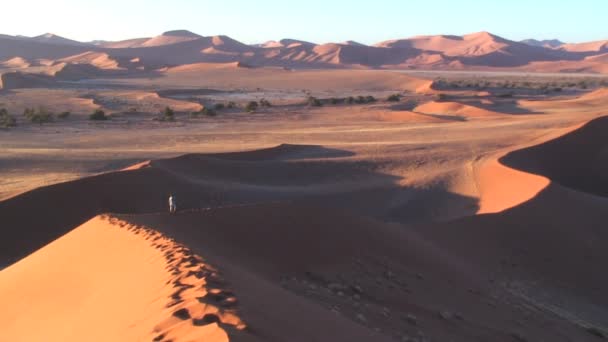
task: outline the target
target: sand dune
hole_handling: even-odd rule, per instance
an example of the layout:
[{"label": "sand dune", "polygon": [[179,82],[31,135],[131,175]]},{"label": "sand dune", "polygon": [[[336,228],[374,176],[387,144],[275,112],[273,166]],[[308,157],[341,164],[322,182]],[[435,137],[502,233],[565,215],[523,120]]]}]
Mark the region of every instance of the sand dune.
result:
[{"label": "sand dune", "polygon": [[[526,149],[513,152],[502,158],[501,162],[531,173],[539,174],[570,188],[602,196],[608,196],[608,162],[606,158],[607,144],[605,133],[608,126],[608,117],[603,116],[590,122],[578,129],[557,139],[535,146]],[[590,95],[601,96],[606,96],[607,90],[605,89]]]},{"label": "sand dune", "polygon": [[[235,329],[244,329],[245,325],[235,312],[236,298],[218,287],[222,281],[215,269],[189,250],[156,232],[106,217],[96,217],[2,272],[0,276],[0,291],[5,308],[0,316],[3,323],[5,337],[15,341],[66,341],[70,340],[107,341],[163,340],[182,341],[200,340],[213,341],[229,341],[226,332],[219,324]],[[47,317],[34,329],[30,328],[31,322],[25,317]]]},{"label": "sand dune", "polygon": [[171,31],[163,33],[162,35],[147,40],[137,47],[148,47],[165,45],[169,45],[201,38],[200,36],[188,31]]},{"label": "sand dune", "polygon": [[[95,336],[113,340],[152,339],[181,341],[197,337],[213,340],[257,341],[268,340],[318,341],[386,340],[418,337],[420,326],[434,339],[512,341],[515,335],[530,340],[567,338],[581,342],[598,338],[584,330],[591,326],[604,329],[606,322],[589,307],[608,300],[601,290],[608,280],[597,272],[608,255],[600,242],[607,237],[602,224],[607,218],[606,200],[561,187],[550,162],[536,156],[550,153],[543,150],[514,152],[523,162],[542,161],[542,176],[530,176],[525,168],[509,162],[510,154],[500,160],[513,169],[506,173],[504,165],[481,164],[479,176],[482,214],[441,223],[404,226],[384,223],[361,216],[373,203],[386,207],[379,196],[361,196],[355,185],[338,197],[330,195],[336,181],[343,185],[347,176],[358,184],[369,184],[371,170],[361,163],[353,165],[341,161],[349,152],[318,147],[285,145],[274,148],[245,152],[187,156],[155,161],[129,169],[42,188],[0,202],[3,223],[21,228],[5,231],[0,250],[4,263],[26,257],[0,273],[0,294],[7,304],[6,331],[13,338],[37,339],[42,331],[49,340],[86,339]],[[605,120],[600,119],[547,145],[567,143],[566,151],[577,151],[577,141],[597,141],[593,153],[563,162],[595,167],[597,155],[603,149]],[[79,310],[54,313],[58,320],[79,322],[79,329],[67,330],[50,318],[45,328],[20,335],[24,317],[49,315],[57,300]],[[182,211],[177,215],[164,214],[168,192],[178,192]],[[90,218],[107,211],[120,213],[118,219]],[[120,303],[128,305],[109,322],[104,320]],[[355,195],[369,200],[359,204],[347,201]],[[541,293],[557,295],[568,303],[559,302]],[[80,198],[69,207],[63,205],[68,198]],[[68,283],[71,292],[56,292]],[[386,176],[384,186],[398,180]],[[28,294],[26,298],[13,295],[18,290]],[[27,214],[41,207],[46,208],[35,215]],[[58,285],[40,287],[31,285],[41,283]],[[308,198],[317,188],[323,191]],[[35,305],[26,301],[38,298]]]},{"label": "sand dune", "polygon": [[15,68],[20,69],[27,68],[31,65],[26,59],[19,57],[15,57],[10,59],[9,59],[0,63],[3,67],[10,68]]},{"label": "sand dune", "polygon": [[500,115],[500,113],[492,111],[479,107],[477,107],[457,102],[444,102],[430,101],[414,108],[414,112],[440,116],[444,115],[447,116],[454,116],[454,120],[458,120],[459,117],[464,118],[479,118]]},{"label": "sand dune", "polygon": [[86,52],[81,54],[65,58],[58,60],[61,62],[72,63],[85,64],[89,64],[98,68],[103,69],[119,69],[119,62],[106,53],[94,52]]},{"label": "sand dune", "polygon": [[575,52],[608,52],[608,40],[602,40],[600,41],[588,42],[582,43],[564,44],[559,48],[566,51]]},{"label": "sand dune", "polygon": [[[154,38],[140,38],[117,42],[104,42],[93,44],[75,42],[51,35],[25,39],[8,36],[0,37],[0,58],[5,60],[18,57],[28,60],[46,59],[59,60],[91,52],[129,60],[137,57],[157,67],[199,63],[228,63],[239,62],[255,66],[274,66],[296,68],[369,68],[406,69],[410,68],[441,69],[528,68],[537,67],[545,71],[596,72],[606,72],[601,61],[585,59],[606,53],[605,41],[577,44],[565,44],[558,49],[511,41],[486,32],[475,33],[462,36],[424,36],[388,41],[369,46],[354,42],[319,44],[290,39],[269,42],[258,45],[247,45],[226,36],[203,37],[185,30],[168,31]],[[559,62],[568,64],[560,67]],[[97,63],[107,64],[98,59]]]}]

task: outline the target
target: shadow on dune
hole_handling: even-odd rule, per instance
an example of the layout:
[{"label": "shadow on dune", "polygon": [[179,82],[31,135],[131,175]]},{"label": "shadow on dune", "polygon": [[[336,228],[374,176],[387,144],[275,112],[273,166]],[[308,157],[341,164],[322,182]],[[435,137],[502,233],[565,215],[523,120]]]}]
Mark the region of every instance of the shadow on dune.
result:
[{"label": "shadow on dune", "polygon": [[545,176],[565,186],[578,190],[601,196],[608,196],[608,115],[593,120],[576,130],[557,139],[538,145],[509,153],[499,160],[504,164],[528,172]]},{"label": "shadow on dune", "polygon": [[600,331],[608,331],[608,296],[605,290],[608,285],[608,275],[603,270],[608,259],[608,228],[608,199],[601,197],[607,195],[608,147],[608,117],[602,117],[591,121],[581,128],[554,140],[532,147],[512,152],[501,158],[501,162],[511,167],[545,176],[554,181],[531,200],[499,213],[460,218],[446,223],[418,225],[415,229],[446,251],[461,256],[482,267],[495,282],[515,293],[539,309],[556,315],[584,328],[599,327]]},{"label": "shadow on dune", "polygon": [[167,199],[170,194],[175,194],[180,210],[280,201],[297,201],[301,203],[315,203],[330,207],[348,209],[362,214],[392,221],[406,222],[445,219],[475,213],[478,207],[476,199],[450,194],[440,187],[429,189],[409,189],[399,185],[400,178],[382,172],[382,164],[345,158],[354,155],[350,152],[313,146],[282,145],[278,147],[248,152],[212,154],[195,154],[151,162],[151,167],[128,171],[108,173],[36,189],[0,203],[0,213],[4,238],[0,242],[0,262],[13,262],[30,253],[96,215],[105,212],[136,214],[162,212],[167,211]]}]

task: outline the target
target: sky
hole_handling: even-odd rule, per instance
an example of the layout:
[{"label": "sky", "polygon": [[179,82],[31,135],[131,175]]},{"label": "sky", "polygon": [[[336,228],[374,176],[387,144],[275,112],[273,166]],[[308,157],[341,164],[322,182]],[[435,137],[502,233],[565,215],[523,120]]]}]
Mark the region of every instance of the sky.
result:
[{"label": "sky", "polygon": [[0,34],[33,36],[49,32],[79,41],[104,40],[118,40],[141,37],[152,37],[169,30],[184,29],[206,36],[224,34],[245,43],[257,43],[285,38],[299,39],[320,43],[353,40],[368,44],[386,40],[421,35],[448,34],[459,35],[482,31],[487,31],[508,39],[519,40],[528,38],[545,39],[556,38],[566,42],[579,42],[608,39],[606,20],[608,9],[608,0],[477,0],[376,0],[372,1],[316,0],[169,0],[1,0],[0,9],[3,14],[0,26]]}]

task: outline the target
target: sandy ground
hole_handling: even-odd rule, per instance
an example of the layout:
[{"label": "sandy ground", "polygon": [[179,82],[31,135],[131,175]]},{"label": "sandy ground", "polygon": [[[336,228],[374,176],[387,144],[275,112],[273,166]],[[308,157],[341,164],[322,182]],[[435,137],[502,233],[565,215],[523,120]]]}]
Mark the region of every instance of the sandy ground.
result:
[{"label": "sandy ground", "polygon": [[[450,99],[439,99],[426,80],[384,71],[308,71],[283,78],[284,70],[213,70],[201,65],[175,71],[148,84],[145,79],[96,80],[85,91],[72,84],[58,90],[27,89],[0,94],[0,101],[13,110],[34,98],[49,107],[88,99],[70,118],[41,125],[27,124],[20,118],[18,127],[0,131],[0,205],[5,237],[0,247],[0,295],[7,308],[1,324],[13,340],[91,340],[130,340],[187,341],[205,337],[213,341],[351,341],[356,340],[453,341],[595,341],[608,330],[604,288],[608,279],[597,273],[606,257],[602,246],[607,237],[601,226],[606,217],[604,116],[608,105],[605,89],[563,94],[498,96],[492,92],[446,91]],[[235,101],[240,105],[264,97],[277,105],[248,114],[241,108],[222,111],[216,116],[192,118],[188,112],[213,103]],[[309,94],[323,99],[371,94],[379,100],[369,104],[339,104],[311,107],[304,104]],[[44,329],[25,332],[26,318],[50,315],[69,326],[46,320]],[[168,105],[177,108],[176,122],[152,121],[156,110]],[[114,114],[111,121],[91,122],[85,117],[94,106]],[[181,209],[178,215],[166,215],[166,198],[173,192]],[[387,102],[386,95],[401,93],[401,102]],[[575,175],[587,169],[583,182]],[[197,75],[209,76],[196,84]],[[122,305],[130,309],[113,314]]]}]

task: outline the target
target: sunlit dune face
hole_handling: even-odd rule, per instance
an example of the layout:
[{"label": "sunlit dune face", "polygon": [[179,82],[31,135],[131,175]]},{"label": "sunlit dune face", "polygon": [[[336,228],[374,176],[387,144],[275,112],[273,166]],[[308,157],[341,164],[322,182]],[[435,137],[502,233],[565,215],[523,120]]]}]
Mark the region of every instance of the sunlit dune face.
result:
[{"label": "sunlit dune face", "polygon": [[550,184],[550,180],[548,178],[510,168],[501,164],[498,160],[494,159],[485,162],[477,168],[477,183],[480,197],[478,214],[497,213],[516,206],[531,200]]},{"label": "sunlit dune face", "polygon": [[[244,330],[246,326],[237,313],[238,301],[234,293],[228,290],[218,270],[206,264],[200,256],[194,254],[187,248],[153,230],[108,217],[96,217],[0,273],[0,299],[3,304],[0,319],[3,323],[3,339],[14,341],[188,341],[198,340],[218,342],[229,341],[228,329]],[[36,330],[31,327],[33,317],[45,317],[36,321]]]}]

